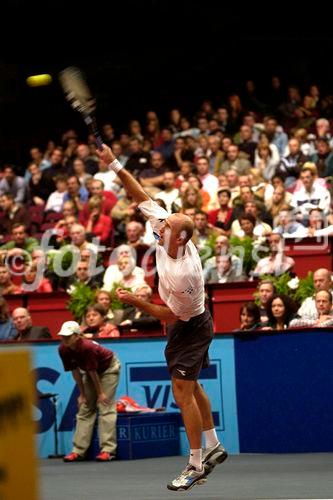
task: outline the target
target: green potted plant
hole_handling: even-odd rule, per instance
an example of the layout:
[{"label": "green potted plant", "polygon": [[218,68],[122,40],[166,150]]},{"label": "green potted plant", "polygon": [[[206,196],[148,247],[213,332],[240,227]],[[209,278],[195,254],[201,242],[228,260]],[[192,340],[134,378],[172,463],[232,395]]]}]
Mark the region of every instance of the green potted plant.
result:
[{"label": "green potted plant", "polygon": [[70,293],[70,298],[67,303],[67,307],[73,315],[76,321],[81,322],[84,316],[86,310],[89,305],[93,304],[95,295],[95,291],[90,288],[90,287],[83,283],[79,283],[71,288]]}]

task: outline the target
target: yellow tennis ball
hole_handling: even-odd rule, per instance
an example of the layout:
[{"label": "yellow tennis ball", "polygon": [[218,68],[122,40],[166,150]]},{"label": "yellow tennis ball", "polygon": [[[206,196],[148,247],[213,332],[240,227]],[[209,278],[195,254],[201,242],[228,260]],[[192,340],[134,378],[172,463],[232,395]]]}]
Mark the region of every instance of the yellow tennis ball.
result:
[{"label": "yellow tennis ball", "polygon": [[41,75],[36,75],[30,76],[26,79],[26,83],[31,87],[44,86],[48,85],[52,82],[52,78],[51,75],[47,74],[39,74]]}]

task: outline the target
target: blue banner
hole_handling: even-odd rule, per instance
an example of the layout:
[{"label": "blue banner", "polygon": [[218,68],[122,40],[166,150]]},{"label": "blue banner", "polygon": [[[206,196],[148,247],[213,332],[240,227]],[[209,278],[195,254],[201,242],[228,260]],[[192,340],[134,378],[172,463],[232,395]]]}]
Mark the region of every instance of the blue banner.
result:
[{"label": "blue banner", "polygon": [[[118,339],[116,340],[104,340],[103,345],[113,350],[121,362],[122,367],[117,396],[129,395],[142,405],[152,407],[165,407],[168,412],[176,412],[180,415],[172,394],[170,379],[164,358],[165,339]],[[210,349],[211,366],[207,370],[202,370],[200,382],[209,396],[219,437],[231,454],[239,452],[235,382],[234,341],[230,335],[214,339]],[[77,390],[70,372],[65,372],[58,354],[58,343],[44,343],[29,346],[33,354],[37,393],[58,393],[57,408],[59,436],[59,453],[67,453],[71,450],[73,432],[75,421]],[[39,457],[46,457],[54,452],[54,411],[51,399],[41,399],[36,402],[35,415]],[[184,428],[181,426],[181,454],[188,454],[188,446]]]}]

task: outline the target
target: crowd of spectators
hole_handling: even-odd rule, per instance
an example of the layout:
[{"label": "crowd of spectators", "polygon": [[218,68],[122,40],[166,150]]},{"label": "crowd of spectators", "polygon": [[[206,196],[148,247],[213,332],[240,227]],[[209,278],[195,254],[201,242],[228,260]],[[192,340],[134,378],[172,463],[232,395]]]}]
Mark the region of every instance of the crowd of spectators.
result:
[{"label": "crowd of spectators", "polygon": [[[267,274],[278,275],[288,271],[293,272],[294,260],[283,253],[286,238],[322,237],[333,235],[333,215],[331,199],[333,171],[333,97],[322,94],[317,84],[303,90],[291,84],[286,90],[275,76],[264,98],[257,94],[254,82],[247,82],[245,96],[232,94],[223,102],[204,101],[193,117],[184,115],[180,109],[171,109],[167,123],[161,123],[156,111],[148,111],[144,123],[132,119],[125,130],[115,130],[110,122],[101,126],[104,142],[111,146],[116,156],[160,205],[170,212],[179,211],[192,217],[195,225],[193,240],[200,254],[206,283],[222,283],[258,279]],[[122,286],[151,299],[151,289],[159,282],[154,270],[154,236],[150,224],[143,219],[136,205],[124,190],[118,178],[96,154],[96,144],[93,136],[81,138],[75,130],[66,130],[59,141],[50,140],[46,146],[31,145],[29,162],[25,166],[3,165],[0,174],[0,281],[1,295],[35,292],[67,291],[71,293],[80,282],[96,292],[96,304],[87,309],[82,322],[82,333],[91,336],[118,336],[120,323],[114,320],[110,296],[115,286]],[[295,310],[286,297],[271,292],[260,296],[260,305],[246,302],[240,313],[242,331],[257,327],[280,329],[290,322]],[[19,329],[15,313],[11,320],[4,300],[1,307],[1,338],[25,338],[30,327],[28,311],[24,329]],[[328,296],[319,289],[313,301],[314,324],[328,322]],[[157,323],[138,311],[131,311],[122,321],[128,325],[144,326]],[[252,258],[245,262],[244,251],[250,248]],[[272,288],[268,282],[263,281],[261,287]],[[67,272],[59,273],[67,261]],[[301,324],[302,315],[293,322]]]}]

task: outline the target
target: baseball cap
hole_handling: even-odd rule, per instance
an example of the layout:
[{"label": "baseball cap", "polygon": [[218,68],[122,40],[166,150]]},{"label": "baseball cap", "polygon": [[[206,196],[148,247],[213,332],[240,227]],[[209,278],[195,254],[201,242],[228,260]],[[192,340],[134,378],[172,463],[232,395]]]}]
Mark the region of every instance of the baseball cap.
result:
[{"label": "baseball cap", "polygon": [[60,336],[70,336],[76,333],[79,334],[80,334],[80,327],[78,323],[74,321],[66,321],[68,322],[64,322],[61,328],[57,335]]}]

